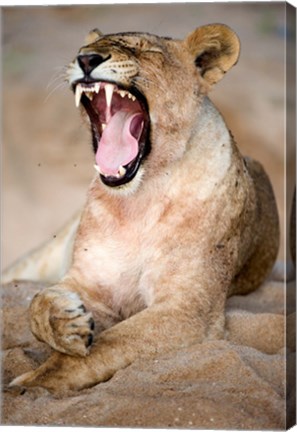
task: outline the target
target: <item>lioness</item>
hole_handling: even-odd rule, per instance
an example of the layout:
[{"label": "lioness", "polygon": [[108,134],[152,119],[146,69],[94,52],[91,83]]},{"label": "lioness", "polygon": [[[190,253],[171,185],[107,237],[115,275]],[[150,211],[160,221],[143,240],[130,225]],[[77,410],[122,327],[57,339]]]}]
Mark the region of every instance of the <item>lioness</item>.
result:
[{"label": "lioness", "polygon": [[224,310],[226,298],[235,293],[247,293],[257,288],[270,271],[277,255],[279,232],[277,211],[271,185],[261,165],[241,155],[222,117],[207,96],[209,91],[238,60],[240,45],[237,35],[225,25],[215,24],[198,28],[181,41],[140,33],[124,33],[105,35],[96,30],[90,33],[85,44],[68,68],[68,82],[75,95],[75,100],[90,126],[94,151],[96,174],[89,188],[87,199],[76,234],[70,268],[57,284],[45,289],[34,297],[30,307],[31,327],[34,335],[54,348],[55,352],[42,366],[13,380],[12,386],[42,386],[54,392],[62,392],[84,388],[108,379],[118,370],[125,367],[138,358],[178,349],[208,338],[222,338],[224,334]]}]

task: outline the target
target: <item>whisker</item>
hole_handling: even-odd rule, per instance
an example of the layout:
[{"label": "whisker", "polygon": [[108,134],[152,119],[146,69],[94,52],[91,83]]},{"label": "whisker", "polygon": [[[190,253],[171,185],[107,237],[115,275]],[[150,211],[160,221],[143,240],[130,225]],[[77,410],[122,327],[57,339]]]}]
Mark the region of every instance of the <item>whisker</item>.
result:
[{"label": "whisker", "polygon": [[53,74],[48,83],[46,87],[46,89],[48,89],[58,80],[65,80],[66,76],[66,71],[67,71],[65,66],[55,68],[56,70]]},{"label": "whisker", "polygon": [[155,82],[148,78],[144,77],[136,77],[135,76],[134,81],[136,81],[145,85],[148,85],[152,87],[159,87],[159,84]]},{"label": "whisker", "polygon": [[67,83],[63,82],[61,82],[57,84],[47,95],[43,103],[44,103],[44,104],[48,102],[49,98],[53,95],[53,93],[57,91],[58,89],[65,88],[67,87]]},{"label": "whisker", "polygon": [[68,69],[72,69],[76,67],[76,65],[73,61],[73,63],[71,63],[67,66],[64,68]]},{"label": "whisker", "polygon": [[49,90],[52,86],[56,84],[57,81],[61,82],[65,81],[65,75],[58,75],[60,76],[52,77],[51,79],[46,86],[46,89]]}]

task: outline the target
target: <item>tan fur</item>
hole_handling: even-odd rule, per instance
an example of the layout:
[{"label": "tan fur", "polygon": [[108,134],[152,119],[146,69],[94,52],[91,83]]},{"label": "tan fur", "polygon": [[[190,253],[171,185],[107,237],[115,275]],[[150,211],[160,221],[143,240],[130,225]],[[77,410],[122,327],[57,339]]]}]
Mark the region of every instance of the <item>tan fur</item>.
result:
[{"label": "tan fur", "polygon": [[[150,116],[152,149],[134,180],[115,190],[103,185],[98,174],[92,181],[75,240],[72,265],[58,284],[44,290],[33,299],[31,306],[31,325],[34,335],[57,350],[41,367],[14,380],[11,385],[28,386],[39,385],[59,393],[87,387],[108,379],[118,370],[125,367],[138,358],[172,350],[209,338],[221,338],[224,334],[224,310],[226,297],[234,293],[245,293],[255,289],[264,279],[272,268],[278,249],[278,216],[271,186],[260,164],[242,157],[221,116],[205,94],[239,58],[239,42],[237,36],[225,25],[211,25],[197,29],[182,42],[145,34],[91,35],[89,45],[82,48],[79,54],[98,54],[111,57],[92,72],[94,80],[112,80],[124,86],[133,83],[147,98]],[[81,73],[75,59],[69,70],[69,81],[79,79]],[[92,348],[88,346],[94,334],[95,338]],[[92,325],[92,315],[96,323],[95,332]]]}]

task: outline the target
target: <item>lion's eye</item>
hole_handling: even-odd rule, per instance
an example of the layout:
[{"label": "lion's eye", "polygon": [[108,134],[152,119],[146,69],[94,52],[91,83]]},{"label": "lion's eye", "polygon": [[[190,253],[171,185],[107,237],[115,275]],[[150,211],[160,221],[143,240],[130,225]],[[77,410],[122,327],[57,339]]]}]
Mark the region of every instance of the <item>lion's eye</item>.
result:
[{"label": "lion's eye", "polygon": [[150,48],[145,50],[146,53],[154,53],[163,54],[163,52],[161,48],[157,47],[150,47]]}]

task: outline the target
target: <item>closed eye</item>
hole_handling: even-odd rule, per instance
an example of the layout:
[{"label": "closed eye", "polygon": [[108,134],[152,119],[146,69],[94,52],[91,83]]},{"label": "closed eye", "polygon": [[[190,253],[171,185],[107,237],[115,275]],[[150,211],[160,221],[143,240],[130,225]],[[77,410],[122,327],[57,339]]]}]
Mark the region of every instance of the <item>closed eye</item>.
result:
[{"label": "closed eye", "polygon": [[160,48],[156,47],[152,47],[144,51],[146,53],[152,53],[163,54],[163,50]]}]

